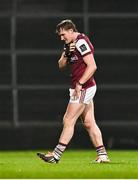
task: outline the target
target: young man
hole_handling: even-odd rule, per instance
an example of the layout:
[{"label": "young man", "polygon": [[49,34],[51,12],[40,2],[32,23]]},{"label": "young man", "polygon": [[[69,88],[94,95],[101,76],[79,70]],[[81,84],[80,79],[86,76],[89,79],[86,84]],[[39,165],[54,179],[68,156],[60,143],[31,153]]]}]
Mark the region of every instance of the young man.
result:
[{"label": "young man", "polygon": [[46,154],[42,153],[36,153],[40,158],[46,162],[51,163],[58,163],[61,157],[72,137],[74,133],[74,127],[78,118],[81,117],[84,126],[88,132],[91,140],[96,149],[97,153],[97,157],[95,162],[100,163],[105,163],[110,161],[108,158],[107,153],[103,144],[101,132],[99,128],[96,123],[94,115],[94,109],[93,98],[96,92],[96,84],[93,76],[97,68],[94,58],[94,49],[92,44],[87,36],[83,34],[78,32],[74,23],[70,20],[62,20],[57,26],[56,30],[61,39],[65,43],[64,50],[58,62],[60,70],[66,66],[69,65],[71,69],[71,88],[69,89],[70,93],[70,98],[63,120],[63,129],[58,144],[53,151]]}]

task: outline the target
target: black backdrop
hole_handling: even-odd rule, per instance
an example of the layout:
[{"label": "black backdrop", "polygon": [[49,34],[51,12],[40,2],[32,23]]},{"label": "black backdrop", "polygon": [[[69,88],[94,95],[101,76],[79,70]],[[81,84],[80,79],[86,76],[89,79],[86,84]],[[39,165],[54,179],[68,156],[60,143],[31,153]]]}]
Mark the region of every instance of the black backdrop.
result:
[{"label": "black backdrop", "polygon": [[[106,146],[109,148],[138,148],[137,140],[138,114],[137,110],[138,104],[138,80],[137,76],[138,62],[137,64],[138,56],[138,0],[108,0],[104,1],[100,0],[69,0],[60,0],[60,2],[55,0],[1,0],[0,3],[0,143],[0,149],[17,149],[52,148],[57,142],[62,126],[62,118],[68,101],[69,71],[58,71],[57,61],[60,55],[62,48],[62,44],[59,40],[55,32],[56,24],[62,19],[70,18],[75,22],[79,31],[87,34],[90,38],[95,48],[95,58],[98,68],[95,77],[98,86],[98,90],[94,100],[95,102],[95,113],[98,124],[102,130]],[[69,145],[73,148],[90,148],[91,144],[79,121],[76,127],[74,138]]]}]

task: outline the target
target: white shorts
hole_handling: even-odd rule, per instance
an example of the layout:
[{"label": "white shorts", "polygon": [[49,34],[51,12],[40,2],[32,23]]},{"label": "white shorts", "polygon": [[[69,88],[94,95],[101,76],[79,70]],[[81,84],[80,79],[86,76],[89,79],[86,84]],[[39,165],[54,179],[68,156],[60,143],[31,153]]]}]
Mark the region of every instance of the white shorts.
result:
[{"label": "white shorts", "polygon": [[70,94],[70,98],[69,102],[72,103],[79,103],[90,104],[92,101],[96,92],[97,87],[95,86],[97,85],[93,86],[87,89],[82,89],[78,99],[76,100],[74,100],[73,96],[72,96],[74,91],[75,90],[70,88],[69,90]]}]

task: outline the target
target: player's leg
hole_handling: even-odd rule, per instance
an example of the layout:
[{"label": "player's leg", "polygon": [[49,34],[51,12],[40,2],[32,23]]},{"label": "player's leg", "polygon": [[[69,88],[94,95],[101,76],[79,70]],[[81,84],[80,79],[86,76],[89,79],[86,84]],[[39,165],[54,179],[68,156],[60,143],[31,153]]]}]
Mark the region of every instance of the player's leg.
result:
[{"label": "player's leg", "polygon": [[102,143],[103,145],[103,142],[101,132],[99,128],[96,123],[94,113],[94,107],[93,102],[89,104],[87,104],[81,117],[82,117],[82,121],[84,126],[88,132],[91,139],[95,147],[100,146]]},{"label": "player's leg", "polygon": [[74,127],[78,118],[82,113],[85,107],[85,105],[84,104],[74,103],[69,103],[67,107],[67,109],[64,116],[63,121],[63,129],[60,137],[59,142],[61,142],[65,144],[68,144],[72,137],[74,133]]},{"label": "player's leg", "polygon": [[82,115],[83,123],[86,129],[87,130],[91,140],[96,148],[97,154],[98,155],[96,161],[97,162],[109,162],[109,160],[107,154],[107,153],[103,144],[103,141],[101,131],[96,123],[94,113],[94,104],[92,101],[90,104],[86,105],[84,111]]},{"label": "player's leg", "polygon": [[74,127],[76,122],[78,118],[82,113],[85,107],[85,105],[84,104],[74,103],[69,103],[63,119],[63,128],[62,132],[60,136],[58,145],[57,145],[52,153],[45,154],[41,153],[37,153],[37,155],[45,161],[51,163],[57,163],[60,159],[63,153],[66,148],[66,147],[70,141],[74,133]]}]

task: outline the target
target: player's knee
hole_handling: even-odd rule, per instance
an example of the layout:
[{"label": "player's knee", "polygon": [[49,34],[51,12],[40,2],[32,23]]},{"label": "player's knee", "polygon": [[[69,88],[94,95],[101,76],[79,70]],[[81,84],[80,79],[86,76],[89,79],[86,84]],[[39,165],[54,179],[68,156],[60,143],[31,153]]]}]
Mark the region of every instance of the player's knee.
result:
[{"label": "player's knee", "polygon": [[72,126],[72,125],[71,121],[68,117],[64,116],[63,121],[63,125],[64,127],[68,127]]},{"label": "player's knee", "polygon": [[83,123],[83,124],[86,129],[90,129],[92,126],[90,122],[87,121]]}]

